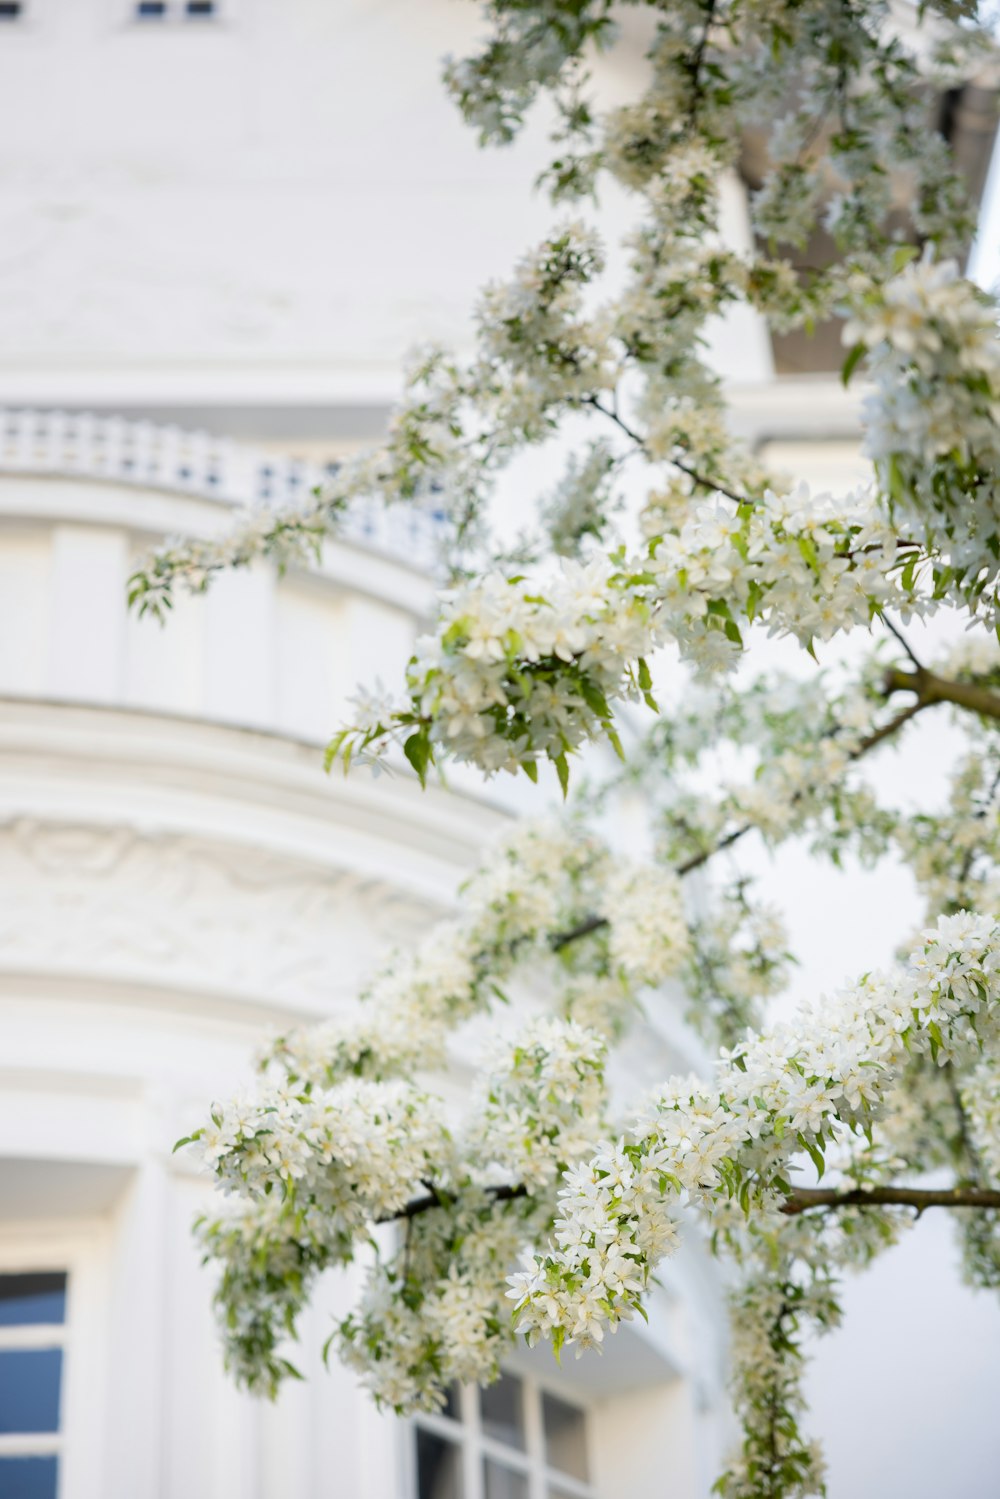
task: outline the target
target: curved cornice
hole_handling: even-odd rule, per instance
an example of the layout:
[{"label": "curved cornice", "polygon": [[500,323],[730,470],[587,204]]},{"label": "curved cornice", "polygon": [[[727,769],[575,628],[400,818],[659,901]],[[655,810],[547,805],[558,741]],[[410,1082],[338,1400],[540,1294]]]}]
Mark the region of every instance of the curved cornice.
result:
[{"label": "curved cornice", "polygon": [[222,726],[150,712],[0,698],[0,818],[70,819],[85,825],[137,827],[152,835],[213,839],[240,849],[375,881],[439,908],[451,904],[456,886],[478,856],[483,843],[506,823],[505,814],[484,800],[432,786],[423,791],[408,770],[376,779],[363,771],[348,777],[323,774],[319,747],[276,734]]}]

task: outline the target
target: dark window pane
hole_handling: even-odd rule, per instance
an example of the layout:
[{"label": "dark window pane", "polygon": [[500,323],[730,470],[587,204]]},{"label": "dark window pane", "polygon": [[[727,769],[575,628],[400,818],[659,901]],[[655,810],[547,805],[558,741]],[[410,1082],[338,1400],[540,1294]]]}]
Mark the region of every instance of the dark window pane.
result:
[{"label": "dark window pane", "polygon": [[[22,1350],[0,1350],[0,1433],[23,1433],[54,1432],[58,1430],[60,1380],[62,1356],[62,1349],[26,1349]],[[0,1490],[3,1499],[7,1496]]]},{"label": "dark window pane", "polygon": [[417,1499],[464,1499],[461,1465],[461,1450],[456,1444],[418,1426],[416,1430],[417,1458]]},{"label": "dark window pane", "polygon": [[136,13],[139,18],[147,19],[164,17],[166,13],[166,5],[165,0],[139,0],[136,6]]},{"label": "dark window pane", "polygon": [[22,5],[19,0],[0,0],[0,20],[14,20],[20,17],[22,10]]},{"label": "dark window pane", "polygon": [[65,1318],[66,1273],[32,1273],[30,1274],[0,1275],[0,1326],[51,1324],[62,1324]]},{"label": "dark window pane", "polygon": [[543,1418],[547,1464],[552,1467],[582,1481],[588,1481],[588,1470],[586,1448],[586,1416],[582,1409],[548,1393],[543,1393]]},{"label": "dark window pane", "polygon": [[0,1457],[0,1499],[56,1499],[58,1460],[55,1456],[19,1457]]},{"label": "dark window pane", "polygon": [[186,10],[188,15],[194,17],[210,17],[214,15],[216,11],[216,6],[213,0],[188,0]]},{"label": "dark window pane", "polygon": [[444,1391],[445,1401],[441,1414],[457,1421],[462,1420],[461,1413],[460,1387],[453,1383]]},{"label": "dark window pane", "polygon": [[528,1499],[528,1481],[525,1475],[504,1466],[486,1457],[483,1470],[485,1499]]},{"label": "dark window pane", "polygon": [[481,1390],[481,1407],[482,1429],[486,1436],[523,1451],[525,1446],[522,1381],[515,1376],[504,1374],[498,1382]]}]

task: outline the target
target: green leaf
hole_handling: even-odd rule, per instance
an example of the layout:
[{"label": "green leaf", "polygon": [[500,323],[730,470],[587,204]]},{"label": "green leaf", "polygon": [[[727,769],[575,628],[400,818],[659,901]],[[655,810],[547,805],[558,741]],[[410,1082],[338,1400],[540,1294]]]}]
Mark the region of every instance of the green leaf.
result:
[{"label": "green leaf", "polygon": [[605,734],[612,746],[619,760],[624,762],[626,758],[624,750],[619,735],[609,722],[604,727]]},{"label": "green leaf", "polygon": [[796,1137],[799,1143],[811,1158],[816,1169],[818,1178],[822,1178],[825,1168],[825,1159],[819,1146],[800,1131]]},{"label": "green leaf", "polygon": [[521,768],[526,776],[536,785],[538,781],[538,766],[535,760],[521,762]]},{"label": "green leaf", "polygon": [[569,766],[565,753],[562,753],[552,759],[556,768],[564,800],[568,794],[569,774]]},{"label": "green leaf", "polygon": [[848,385],[851,378],[860,361],[864,358],[867,352],[867,345],[863,342],[859,342],[852,347],[845,360],[841,372],[841,380],[844,387]]},{"label": "green leaf", "polygon": [[605,696],[595,684],[586,676],[581,676],[578,684],[580,693],[587,705],[601,720],[608,720],[611,716],[611,712]]},{"label": "green leaf", "polygon": [[340,730],[329,743],[324,753],[324,768],[328,773],[340,752],[342,746],[349,732],[348,730]]},{"label": "green leaf", "polygon": [[186,1145],[197,1142],[202,1136],[204,1132],[203,1129],[198,1129],[191,1134],[181,1138],[173,1145],[171,1153],[175,1153]]},{"label": "green leaf", "polygon": [[431,756],[431,748],[426,728],[421,728],[407,738],[403,745],[404,754],[418,776],[422,786],[426,785],[426,772]]},{"label": "green leaf", "polygon": [[818,574],[820,569],[819,558],[812,538],[806,535],[800,535],[797,539],[798,548],[803,558],[812,571]]}]

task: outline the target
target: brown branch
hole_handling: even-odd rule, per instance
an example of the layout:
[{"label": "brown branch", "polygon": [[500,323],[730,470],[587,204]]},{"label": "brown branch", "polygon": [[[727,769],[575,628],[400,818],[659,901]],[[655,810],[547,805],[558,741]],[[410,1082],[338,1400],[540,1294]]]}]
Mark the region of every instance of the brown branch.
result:
[{"label": "brown branch", "polygon": [[913,665],[915,671],[921,672],[925,670],[923,663],[919,660],[907,639],[886,613],[882,612],[880,616],[882,623],[894,637],[901,646]]},{"label": "brown branch", "polygon": [[591,914],[574,927],[565,932],[554,934],[550,939],[550,945],[553,951],[557,952],[579,939],[609,925],[608,918]]},{"label": "brown branch", "polygon": [[935,703],[946,702],[1000,721],[1000,695],[976,684],[947,680],[925,669],[910,672],[891,667],[886,674],[883,686],[887,697],[898,690],[912,692],[920,704],[928,706]]},{"label": "brown branch", "polygon": [[[931,1189],[886,1187],[869,1189],[804,1188],[793,1190],[778,1209],[786,1216],[795,1216],[814,1209],[836,1209],[852,1206],[909,1206],[921,1213],[928,1207],[1000,1209],[1000,1190],[963,1186],[950,1189]],[[398,1210],[375,1220],[380,1224],[398,1221],[410,1221],[426,1212],[448,1206],[456,1199],[452,1193],[432,1188],[426,1195],[411,1200]],[[506,1202],[528,1197],[528,1187],[521,1184],[485,1188],[486,1194],[496,1202]]]},{"label": "brown branch", "polygon": [[933,702],[919,699],[860,741],[849,757],[852,761],[856,760],[869,750],[893,734],[910,719],[929,706],[933,706]]},{"label": "brown branch", "polygon": [[841,1190],[834,1188],[797,1189],[790,1193],[780,1207],[782,1214],[794,1216],[813,1209],[836,1209],[852,1206],[909,1206],[921,1213],[928,1207],[1000,1209],[1000,1190],[965,1187],[938,1190],[930,1189],[885,1187],[881,1188]]},{"label": "brown branch", "polygon": [[[893,735],[903,724],[937,700],[918,700],[859,741],[847,758],[853,763],[877,745]],[[682,876],[701,866],[717,853],[731,846],[754,828],[755,824],[747,823],[731,831],[711,847],[697,854],[675,867],[675,873]],[[796,793],[792,799],[792,804],[801,798],[802,793]],[[828,737],[834,737],[840,730],[835,728]]]},{"label": "brown branch", "polygon": [[675,873],[682,877],[705,863],[716,854],[733,845],[754,828],[755,824],[749,823],[742,825],[726,834],[712,846],[690,857],[675,867]]},{"label": "brown branch", "polygon": [[[437,1208],[446,1207],[455,1200],[456,1194],[432,1187],[425,1196],[412,1199],[395,1212],[384,1215],[376,1220],[379,1225],[397,1221],[410,1221],[426,1212]],[[485,1194],[497,1202],[506,1202],[528,1196],[528,1188],[522,1184],[515,1186],[505,1185],[485,1188]]]}]

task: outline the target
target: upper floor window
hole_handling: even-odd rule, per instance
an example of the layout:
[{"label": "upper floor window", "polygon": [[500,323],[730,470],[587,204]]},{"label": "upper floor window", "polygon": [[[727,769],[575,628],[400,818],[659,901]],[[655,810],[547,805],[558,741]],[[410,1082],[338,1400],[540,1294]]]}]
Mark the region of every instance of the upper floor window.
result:
[{"label": "upper floor window", "polygon": [[26,7],[20,0],[0,0],[0,23],[20,20],[24,18]]},{"label": "upper floor window", "polygon": [[232,0],[133,0],[132,13],[134,20],[145,22],[165,21],[178,22],[222,19]]},{"label": "upper floor window", "polygon": [[18,1499],[56,1499],[60,1448],[63,1349],[65,1341],[67,1274],[62,1271],[37,1271],[0,1275],[0,1495],[16,1495]]},{"label": "upper floor window", "polygon": [[440,1415],[422,1415],[415,1420],[415,1499],[593,1499],[587,1452],[587,1421],[585,1408],[518,1375],[507,1373],[494,1385],[482,1390],[472,1387],[451,1387],[445,1409]]}]

